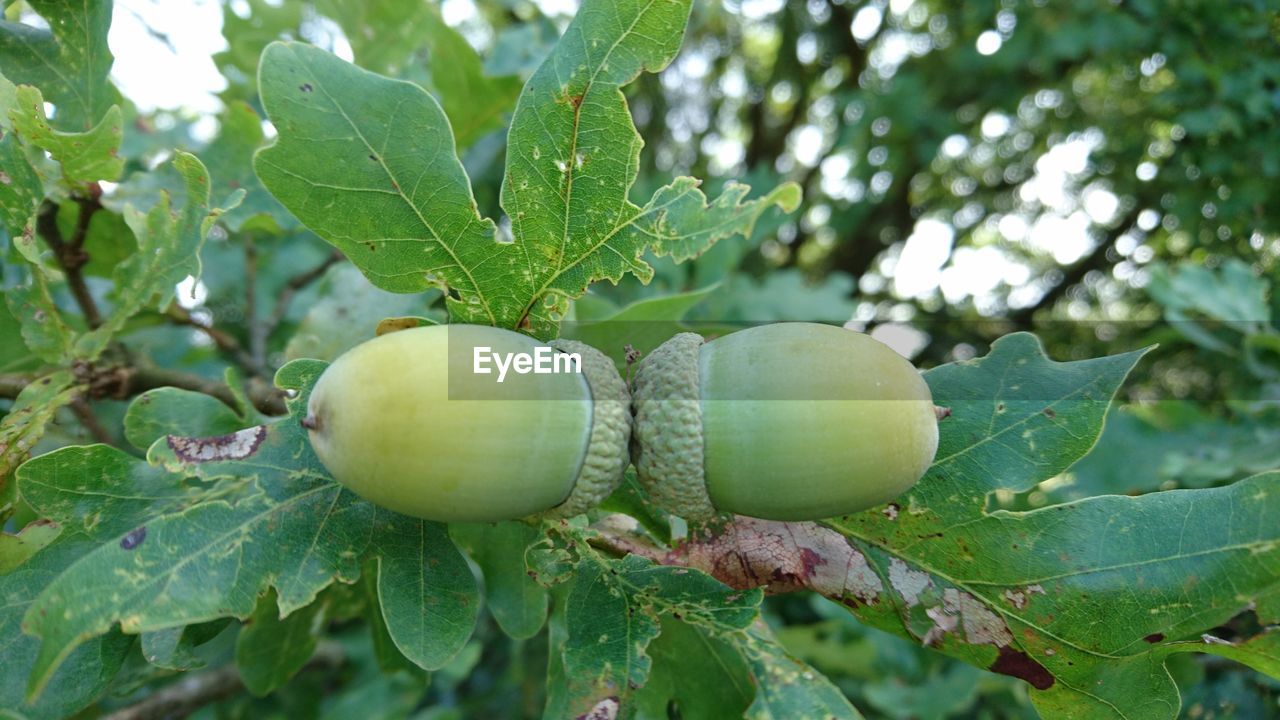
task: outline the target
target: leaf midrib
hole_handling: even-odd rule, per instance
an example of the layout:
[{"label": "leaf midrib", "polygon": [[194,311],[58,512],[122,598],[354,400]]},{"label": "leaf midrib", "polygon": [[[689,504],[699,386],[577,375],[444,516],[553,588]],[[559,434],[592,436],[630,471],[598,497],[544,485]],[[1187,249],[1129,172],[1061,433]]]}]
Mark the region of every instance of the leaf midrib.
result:
[{"label": "leaf midrib", "polygon": [[[614,51],[632,34],[642,18],[650,12],[657,0],[651,0],[639,11],[631,23],[603,56],[582,90],[581,99],[574,108],[574,115],[570,151],[565,161],[567,178],[564,219],[555,269],[532,295],[517,319],[522,319],[530,313],[538,300],[543,297],[553,283],[569,268],[574,266],[603,246],[642,212],[639,207],[626,223],[621,223],[604,235],[602,240],[576,256],[572,262],[565,265],[565,254],[569,237],[573,183],[576,175],[576,160],[581,111],[600,73],[607,65]],[[632,183],[628,183],[622,201],[624,206],[629,203],[628,195]],[[522,245],[525,240],[521,232]]]}]

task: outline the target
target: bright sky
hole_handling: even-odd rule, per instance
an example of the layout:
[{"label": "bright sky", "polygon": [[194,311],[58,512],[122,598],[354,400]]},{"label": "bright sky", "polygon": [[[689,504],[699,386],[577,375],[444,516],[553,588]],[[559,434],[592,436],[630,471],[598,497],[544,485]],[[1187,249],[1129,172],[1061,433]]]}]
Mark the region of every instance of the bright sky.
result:
[{"label": "bright sky", "polygon": [[[222,107],[216,95],[225,85],[210,56],[227,46],[221,34],[222,10],[219,0],[117,0],[108,44],[115,56],[113,77],[123,93],[143,109],[186,109],[205,116],[196,129],[198,137],[211,138],[217,127],[212,118]],[[1000,284],[1021,285],[1031,279],[1027,267],[1013,261],[998,245],[960,248],[952,255],[954,232],[949,223],[925,217],[891,254],[882,270],[892,279],[891,289],[899,298],[925,298],[939,290],[946,301],[957,302],[972,295],[980,308],[991,306]],[[1026,243],[1065,264],[1078,259],[1093,246],[1087,232],[1091,222],[1106,222],[1118,209],[1117,197],[1103,189],[1090,189],[1079,199],[1065,191],[1070,177],[1083,171],[1090,150],[1100,139],[1086,135],[1058,145],[1036,162],[1036,175],[1021,188],[1024,201],[1040,203],[1051,211],[1036,218],[1012,213],[1001,218],[995,230],[1006,242]],[[824,155],[824,134],[816,125],[804,125],[791,137],[790,147],[798,162],[808,166],[820,165],[824,192],[856,202],[868,189],[846,179],[854,159],[840,155]],[[884,10],[868,4],[855,15],[850,31],[857,37],[870,37],[884,20]],[[446,20],[455,26],[476,17],[474,0],[443,0],[442,9]],[[747,18],[764,18],[779,10],[785,0],[737,0],[737,10]],[[708,149],[722,166],[731,167],[742,157],[741,143],[720,137]],[[1009,117],[992,113],[981,124],[982,134],[990,140],[1012,131]],[[886,63],[897,65],[910,53],[906,40],[896,44],[886,37]],[[553,15],[572,13],[577,0],[538,0],[544,12]],[[1002,35],[993,31],[979,35],[976,48],[985,55],[999,51]],[[969,140],[957,136],[943,144],[943,155],[958,156],[969,149]],[[706,63],[690,56],[675,66],[680,72],[697,75]],[[886,10],[905,14],[912,0],[893,0]],[[350,50],[339,34],[332,49],[350,59]],[[734,74],[726,75],[725,92],[733,91]],[[155,36],[166,35],[169,44]]]}]

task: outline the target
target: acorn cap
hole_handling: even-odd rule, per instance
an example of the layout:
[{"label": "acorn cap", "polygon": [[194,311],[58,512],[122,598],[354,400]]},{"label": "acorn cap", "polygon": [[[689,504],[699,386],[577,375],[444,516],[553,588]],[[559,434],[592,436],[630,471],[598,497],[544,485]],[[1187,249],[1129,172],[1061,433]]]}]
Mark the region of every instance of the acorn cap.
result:
[{"label": "acorn cap", "polygon": [[637,368],[633,389],[633,431],[632,454],[639,480],[658,505],[684,518],[694,521],[708,520],[719,514],[708,495],[704,473],[704,445],[700,390],[699,352],[705,340],[696,333],[680,333],[646,356]]},{"label": "acorn cap", "polygon": [[586,452],[571,493],[561,504],[540,515],[549,519],[572,517],[597,506],[621,484],[628,462],[627,450],[631,435],[630,394],[612,360],[596,349],[577,341],[562,339],[550,342],[551,346],[562,352],[580,354],[582,365],[581,370],[592,396],[592,424]]}]

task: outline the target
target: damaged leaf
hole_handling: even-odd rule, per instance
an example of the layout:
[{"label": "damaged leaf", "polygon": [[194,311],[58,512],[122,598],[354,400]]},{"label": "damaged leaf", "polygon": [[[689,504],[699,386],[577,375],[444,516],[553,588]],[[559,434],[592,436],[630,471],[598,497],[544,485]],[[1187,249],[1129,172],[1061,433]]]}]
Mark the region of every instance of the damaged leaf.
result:
[{"label": "damaged leaf", "polygon": [[1016,335],[999,340],[986,358],[938,368],[926,375],[938,404],[951,408],[953,415],[942,423],[937,461],[918,486],[892,506],[828,521],[884,583],[871,600],[846,591],[827,595],[845,603],[862,621],[988,669],[1022,679],[1034,688],[1033,700],[1044,714],[1067,711],[1167,719],[1179,705],[1178,692],[1162,662],[1171,649],[1152,639],[1196,637],[1280,589],[1280,474],[1264,474],[1220,489],[1171,491],[1138,497],[1103,496],[1027,512],[985,512],[986,494],[998,488],[1024,490],[1062,471],[1089,450],[1099,433],[1111,397],[1140,353],[1069,363],[1050,362],[1032,336]]},{"label": "damaged leaf", "polygon": [[[38,586],[39,595],[22,607],[24,631],[39,639],[39,653],[21,665],[33,667],[28,696],[38,698],[63,663],[87,640],[119,628],[127,633],[152,633],[228,617],[250,618],[262,593],[274,590],[282,620],[312,605],[318,593],[335,581],[355,583],[365,559],[378,561],[379,596],[389,632],[406,656],[424,666],[438,667],[464,645],[471,632],[479,602],[468,565],[440,526],[382,513],[331,480],[313,455],[300,421],[312,385],[326,366],[317,361],[298,361],[283,368],[276,378],[281,387],[294,391],[289,418],[205,439],[166,434],[151,446],[147,463],[105,446],[64,448],[27,463],[19,471],[19,491],[36,512],[92,539],[73,559]],[[275,656],[251,661],[277,670],[264,671],[254,687],[269,688],[297,661]],[[23,566],[44,567],[47,549]],[[199,482],[181,482],[193,475]]]}]

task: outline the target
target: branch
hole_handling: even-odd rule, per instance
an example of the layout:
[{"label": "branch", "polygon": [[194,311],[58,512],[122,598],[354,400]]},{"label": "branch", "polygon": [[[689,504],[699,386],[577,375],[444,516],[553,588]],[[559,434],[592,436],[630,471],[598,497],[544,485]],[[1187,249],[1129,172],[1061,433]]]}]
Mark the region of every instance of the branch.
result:
[{"label": "branch", "polygon": [[[227,385],[219,381],[188,373],[156,367],[111,366],[104,368],[85,367],[77,369],[85,376],[82,381],[89,385],[88,397],[93,398],[110,397],[122,400],[161,387],[174,387],[208,395],[217,398],[233,409],[237,409],[235,396]],[[249,380],[247,391],[250,400],[260,412],[269,415],[283,415],[287,413],[283,392],[257,377]],[[37,374],[0,374],[0,397],[13,398],[30,383],[40,379]]]},{"label": "branch", "polygon": [[90,434],[95,442],[108,445],[114,444],[114,440],[109,432],[97,417],[88,402],[82,397],[78,397],[70,404],[70,408],[81,424]]},{"label": "branch", "polygon": [[[187,674],[174,683],[165,687],[137,703],[104,716],[101,720],[157,720],[186,717],[204,706],[231,697],[244,689],[243,681],[234,665],[228,665],[214,670]],[[312,657],[299,672],[334,669],[342,666],[346,660],[342,651],[336,644],[321,643]]]},{"label": "branch", "polygon": [[266,337],[261,331],[262,323],[258,317],[257,300],[258,256],[252,233],[245,233],[244,238],[245,272],[245,313],[249,336],[249,355],[254,367],[266,370]]},{"label": "branch", "polygon": [[[118,368],[122,378],[116,389],[116,397],[130,397],[159,387],[175,387],[212,396],[222,401],[230,407],[237,409],[235,397],[230,388],[224,383],[196,375],[158,367],[142,367],[138,368]],[[248,381],[247,394],[255,408],[267,415],[287,415],[283,391],[275,388],[260,378],[252,378]]]},{"label": "branch", "polygon": [[102,207],[100,201],[100,191],[95,183],[91,188],[91,197],[75,199],[81,209],[71,239],[64,239],[57,223],[58,205],[47,200],[43,202],[37,214],[36,227],[38,233],[54,252],[56,260],[66,276],[68,285],[90,328],[95,329],[102,324],[101,314],[80,270],[89,261],[89,256],[83,249],[92,215]]},{"label": "branch", "polygon": [[251,375],[259,375],[261,369],[254,360],[250,353],[245,352],[238,339],[226,332],[211,325],[194,318],[189,311],[176,303],[172,303],[166,311],[166,315],[177,324],[187,325],[199,330],[209,337],[218,349],[232,358],[236,363]]},{"label": "branch", "polygon": [[0,398],[13,399],[31,382],[35,379],[34,377],[16,374],[0,374]]}]

